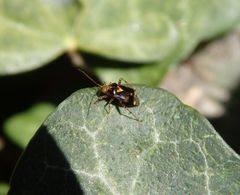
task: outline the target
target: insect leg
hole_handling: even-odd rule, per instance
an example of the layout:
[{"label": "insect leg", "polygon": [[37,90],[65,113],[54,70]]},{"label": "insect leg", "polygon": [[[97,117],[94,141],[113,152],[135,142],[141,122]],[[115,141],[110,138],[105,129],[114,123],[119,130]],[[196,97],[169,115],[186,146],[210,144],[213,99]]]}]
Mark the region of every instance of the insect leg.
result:
[{"label": "insect leg", "polygon": [[93,100],[95,96],[96,95],[93,95],[89,104],[87,112],[87,117],[89,114],[91,105],[92,105]]},{"label": "insect leg", "polygon": [[[98,97],[98,99],[94,101],[94,105],[98,102],[103,100],[109,96],[106,95],[104,96]],[[93,95],[88,108],[87,115],[88,117],[90,110],[90,108],[93,102],[93,98],[94,100],[95,95]]]},{"label": "insect leg", "polygon": [[100,101],[104,100],[109,97],[106,95],[103,96],[99,97],[98,98],[94,103],[95,104]]},{"label": "insect leg", "polygon": [[126,84],[130,85],[129,84],[125,79],[121,78],[120,78],[118,82],[118,85],[122,85],[121,84],[123,80]]},{"label": "insect leg", "polygon": [[143,120],[141,120],[132,112],[123,104],[121,103],[123,102],[119,102],[119,104],[127,110],[133,117],[128,116],[121,113],[120,108],[118,106],[116,107],[118,111],[120,114],[132,119],[140,122]]},{"label": "insect leg", "polygon": [[[104,106],[104,110],[105,109],[107,113],[110,113],[111,104],[114,100],[114,98],[111,98],[109,101],[108,100]],[[108,111],[106,108],[108,105]]]}]

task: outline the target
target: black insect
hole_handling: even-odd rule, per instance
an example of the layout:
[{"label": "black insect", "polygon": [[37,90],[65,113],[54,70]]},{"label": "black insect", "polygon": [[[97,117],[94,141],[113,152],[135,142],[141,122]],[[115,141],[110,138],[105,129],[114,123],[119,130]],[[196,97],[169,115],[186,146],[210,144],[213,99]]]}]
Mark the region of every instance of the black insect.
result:
[{"label": "black insect", "polygon": [[[127,108],[130,107],[135,107],[140,105],[139,100],[134,89],[128,86],[124,85],[122,85],[122,81],[123,81],[128,85],[129,85],[127,81],[123,79],[119,79],[118,83],[112,83],[100,85],[95,81],[88,75],[84,71],[80,70],[82,72],[93,82],[98,86],[99,86],[96,96],[97,94],[98,98],[96,102],[99,101],[106,100],[105,109],[109,114],[110,110],[110,105],[113,104],[115,105],[118,111],[121,115],[123,115],[120,110],[119,107],[124,107],[133,117],[126,116],[128,117],[138,121],[141,121]],[[107,108],[108,105],[108,110]]]}]

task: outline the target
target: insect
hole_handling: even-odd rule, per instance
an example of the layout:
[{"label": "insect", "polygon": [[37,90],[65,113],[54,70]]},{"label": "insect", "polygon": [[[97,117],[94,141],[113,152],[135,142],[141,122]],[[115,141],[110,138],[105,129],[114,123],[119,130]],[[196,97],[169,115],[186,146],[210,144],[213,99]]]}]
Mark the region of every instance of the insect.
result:
[{"label": "insect", "polygon": [[[128,85],[127,81],[123,79],[119,79],[118,83],[112,83],[100,85],[94,80],[86,73],[83,70],[79,69],[83,74],[95,84],[100,87],[99,88],[97,92],[98,100],[97,98],[96,102],[104,100],[106,101],[106,103],[104,107],[109,114],[110,110],[110,105],[112,104],[116,105],[117,110],[120,114],[138,121],[140,121],[134,114],[134,113],[129,110],[128,107],[134,107],[139,106],[139,98],[138,98],[134,89],[125,85],[122,85],[122,81],[123,81]],[[121,113],[119,107],[124,107],[133,117],[128,116]],[[107,107],[108,105],[108,110],[106,109]]]}]

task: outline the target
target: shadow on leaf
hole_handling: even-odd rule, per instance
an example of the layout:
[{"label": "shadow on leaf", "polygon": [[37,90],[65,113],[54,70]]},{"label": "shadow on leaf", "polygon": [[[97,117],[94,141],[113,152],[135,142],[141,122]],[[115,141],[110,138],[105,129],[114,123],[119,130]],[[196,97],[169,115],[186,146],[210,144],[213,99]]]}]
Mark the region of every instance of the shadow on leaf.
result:
[{"label": "shadow on leaf", "polygon": [[19,161],[12,177],[9,195],[18,195],[22,194],[26,195],[33,194],[43,194],[47,195],[54,194],[62,195],[67,194],[75,195],[84,194],[79,183],[67,160],[55,141],[52,137],[47,131],[47,127],[42,126],[37,132],[33,138],[30,143],[31,147],[27,147],[20,160]]}]

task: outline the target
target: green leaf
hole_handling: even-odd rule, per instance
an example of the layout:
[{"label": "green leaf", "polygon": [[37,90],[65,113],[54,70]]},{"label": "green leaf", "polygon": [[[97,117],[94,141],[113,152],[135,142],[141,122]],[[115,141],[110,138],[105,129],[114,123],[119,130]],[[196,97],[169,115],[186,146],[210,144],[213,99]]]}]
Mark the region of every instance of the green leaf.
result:
[{"label": "green leaf", "polygon": [[105,82],[106,83],[110,83],[115,80],[123,77],[130,83],[144,83],[150,85],[157,85],[161,79],[162,79],[166,72],[169,65],[170,64],[151,64],[153,65],[147,64],[149,65],[130,67],[117,66],[115,67],[97,67],[96,70],[97,74],[100,76],[101,80]]},{"label": "green leaf", "polygon": [[216,132],[206,119],[193,109],[181,103],[176,97],[161,89],[134,86],[140,100],[140,106],[128,109],[142,121],[132,120],[132,114],[120,107],[121,115],[113,105],[109,114],[104,108],[105,102],[103,101],[90,105],[91,101],[96,99],[96,89],[92,88],[79,90],[59,105],[56,111],[48,117],[29,144],[17,166],[11,182],[10,195],[17,194],[69,194],[78,194],[82,193],[89,194],[240,194],[240,158],[222,139]]},{"label": "green leaf", "polygon": [[0,181],[0,195],[7,195],[7,193],[9,189],[9,185],[5,183],[1,183]]},{"label": "green leaf", "polygon": [[[129,61],[136,61],[140,62],[147,61],[156,61],[161,60],[170,55],[178,46],[183,44],[186,49],[194,43],[200,41],[200,39],[212,36],[230,27],[232,24],[237,22],[239,17],[239,8],[240,4],[238,0],[224,1],[211,0],[197,1],[185,1],[165,0],[161,1],[153,0],[144,0],[130,1],[126,0],[116,3],[110,0],[96,1],[98,0],[83,0],[83,11],[81,17],[81,25],[78,26],[82,36],[79,36],[80,44],[86,50],[107,56]],[[225,18],[221,19],[224,14]]]},{"label": "green leaf", "polygon": [[49,103],[45,103],[41,102],[43,103],[38,103],[32,106],[30,109],[12,116],[4,122],[4,130],[6,135],[16,144],[22,148],[25,148],[29,141],[40,126],[44,120],[49,114],[51,112],[54,110],[54,106]]},{"label": "green leaf", "polygon": [[67,33],[66,33],[70,27],[70,23],[73,19],[72,14],[76,15],[76,8],[74,8],[76,2],[70,1],[43,1],[35,0],[27,2],[23,0],[0,0],[0,22],[1,26],[0,35],[0,74],[9,74],[16,73],[33,69],[43,65],[45,63],[59,56],[65,49],[64,41],[68,40]]},{"label": "green leaf", "polygon": [[176,52],[175,50],[172,55],[164,59],[164,61],[156,63],[148,64],[142,64],[141,66],[137,65],[129,67],[125,65],[122,65],[121,62],[117,63],[116,64],[115,68],[114,66],[110,67],[106,66],[98,66],[95,68],[98,74],[102,81],[106,83],[110,83],[114,80],[124,77],[129,83],[143,83],[147,85],[151,85],[154,86],[158,85],[160,81],[164,78],[165,74],[167,71],[169,66],[173,64],[183,56],[183,48],[176,48]]},{"label": "green leaf", "polygon": [[[240,4],[240,0],[223,0],[220,2],[216,0],[192,1],[178,0],[164,0],[160,1],[152,0],[138,0],[134,1],[122,0],[117,3],[110,0],[84,0],[80,1],[76,0],[66,0],[62,1],[58,0],[34,0],[27,2],[23,0],[0,0],[0,74],[11,74],[29,70],[39,67],[55,58],[65,51],[70,51],[79,49],[107,57],[125,61],[146,63],[163,61],[173,55],[177,48],[182,48],[181,52],[185,54],[192,50],[196,44],[205,39],[216,35],[229,29],[239,20],[240,14],[239,10]],[[175,60],[185,57],[183,55]]]}]

